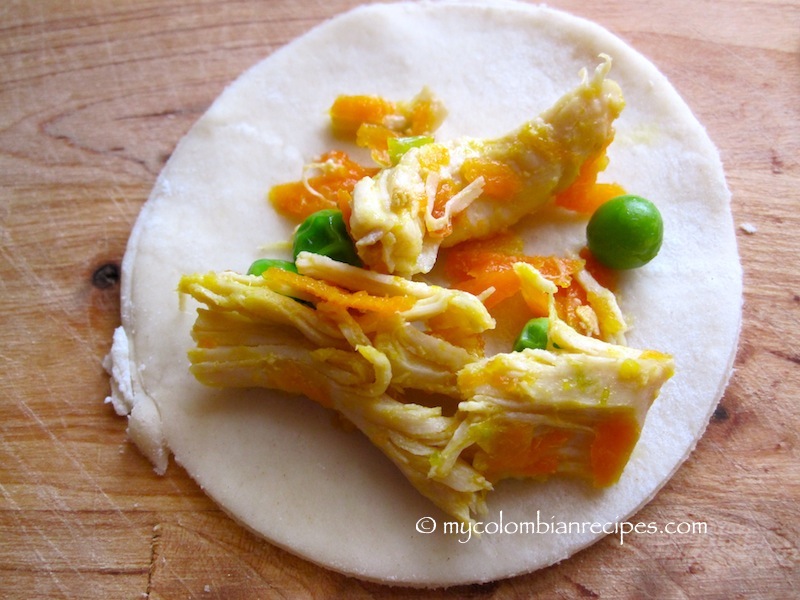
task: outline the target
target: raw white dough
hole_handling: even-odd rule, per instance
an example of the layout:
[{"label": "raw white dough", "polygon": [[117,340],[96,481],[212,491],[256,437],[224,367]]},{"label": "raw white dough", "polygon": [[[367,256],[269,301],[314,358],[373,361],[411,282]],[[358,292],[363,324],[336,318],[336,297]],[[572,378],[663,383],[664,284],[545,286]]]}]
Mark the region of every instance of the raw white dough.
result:
[{"label": "raw white dough", "polygon": [[[546,8],[522,3],[445,2],[364,6],[320,26],[247,71],[225,91],[176,148],[135,225],[123,264],[122,325],[109,368],[116,382],[114,407],[130,414],[130,435],[160,469],[166,464],[164,441],[176,459],[231,516],[272,542],[320,565],[365,579],[417,586],[441,586],[488,581],[541,568],[566,558],[604,535],[591,525],[628,519],[651,498],[692,451],[727,383],[737,343],[741,314],[741,276],[727,189],[717,151],[684,102],[654,66],[619,39],[592,23]],[[663,251],[650,265],[624,277],[620,301],[635,324],[628,343],[674,354],[678,370],[652,408],[641,439],[618,485],[599,492],[573,482],[504,482],[488,497],[490,532],[462,544],[465,536],[443,533],[447,518],[414,490],[381,454],[359,435],[334,426],[332,415],[305,399],[264,391],[222,391],[205,388],[189,375],[187,357],[195,306],[180,307],[175,289],[181,274],[226,269],[245,270],[264,244],[288,239],[293,225],[275,214],[264,198],[271,185],[298,177],[303,163],[336,145],[327,132],[327,108],[339,93],[373,93],[396,99],[410,98],[427,84],[442,98],[450,113],[438,137],[498,135],[533,117],[578,83],[580,68],[593,69],[601,52],[613,56],[612,78],[620,83],[627,101],[610,154],[611,164],[603,178],[651,199],[662,209],[666,230]],[[566,221],[528,227],[528,250],[555,253],[577,249],[583,244],[583,222]],[[586,522],[584,533],[513,533],[538,518],[542,522]],[[418,519],[431,516],[438,529],[430,534],[417,532]]]}]

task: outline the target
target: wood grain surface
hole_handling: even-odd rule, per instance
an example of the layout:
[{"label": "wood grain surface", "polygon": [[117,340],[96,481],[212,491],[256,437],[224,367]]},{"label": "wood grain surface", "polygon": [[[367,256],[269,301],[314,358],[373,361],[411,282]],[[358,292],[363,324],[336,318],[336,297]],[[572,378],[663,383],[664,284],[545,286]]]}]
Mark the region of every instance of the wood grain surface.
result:
[{"label": "wood grain surface", "polygon": [[321,21],[357,4],[348,0],[207,1],[5,0],[0,9],[0,376],[0,597],[5,598],[434,598],[790,598],[800,596],[800,473],[798,444],[800,376],[800,277],[797,270],[800,191],[800,2],[796,0],[551,1],[550,5],[599,22],[654,60],[688,102],[720,149],[730,186],[745,277],[744,323],[734,377],[696,451],[656,498],[633,519],[643,522],[705,522],[707,533],[630,535],[623,544],[611,535],[562,564],[528,575],[484,585],[426,592],[368,584],[317,567],[261,541],[228,519],[178,467],[159,477],[125,437],[125,423],[103,401],[109,385],[101,364],[120,316],[117,271],[131,227],[157,175],[178,140],[229,82],[251,65]]}]

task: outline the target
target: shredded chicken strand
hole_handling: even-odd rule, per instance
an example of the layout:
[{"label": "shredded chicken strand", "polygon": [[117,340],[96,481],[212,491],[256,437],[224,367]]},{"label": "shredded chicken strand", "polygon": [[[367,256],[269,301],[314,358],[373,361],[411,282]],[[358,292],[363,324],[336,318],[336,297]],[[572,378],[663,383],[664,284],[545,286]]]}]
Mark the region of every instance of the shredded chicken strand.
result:
[{"label": "shredded chicken strand", "polygon": [[[613,123],[623,108],[624,102],[619,85],[606,77],[611,67],[611,59],[603,54],[603,61],[589,78],[583,70],[581,84],[560,98],[551,108],[507,135],[489,140],[469,138],[434,143],[408,150],[397,164],[359,181],[353,190],[349,225],[360,258],[370,269],[407,276],[429,272],[435,263],[439,247],[449,247],[466,240],[484,238],[512,226],[525,216],[536,212],[577,179],[582,165],[601,154],[614,137]],[[440,185],[445,182],[456,191],[451,203],[445,203],[444,215],[434,217],[434,206]],[[472,170],[479,174],[477,178],[469,180]]]},{"label": "shredded chicken strand", "polygon": [[[206,385],[232,387],[263,387],[301,394],[342,415],[386,455],[417,490],[447,514],[468,523],[486,510],[486,495],[498,481],[508,477],[546,478],[554,474],[581,477],[601,486],[614,482],[637,438],[649,406],[672,371],[672,359],[659,353],[628,348],[581,335],[557,317],[554,297],[557,287],[527,262],[514,265],[524,293],[546,293],[550,301],[550,349],[485,355],[473,347],[463,347],[434,334],[442,324],[481,334],[495,325],[478,298],[470,294],[346,265],[321,256],[303,253],[297,259],[299,278],[317,278],[344,291],[357,289],[365,295],[355,306],[379,308],[375,302],[391,302],[398,296],[413,298],[412,307],[388,317],[373,318],[368,312],[325,301],[325,293],[311,306],[294,298],[299,291],[316,288],[309,282],[271,277],[268,271],[261,277],[225,272],[183,276],[178,289],[201,303],[192,333],[197,345],[189,354],[192,374]],[[609,459],[613,469],[598,468],[595,457],[609,436],[627,436],[628,443]],[[457,408],[445,415],[442,405],[429,406],[413,401],[418,397],[447,398]]]}]

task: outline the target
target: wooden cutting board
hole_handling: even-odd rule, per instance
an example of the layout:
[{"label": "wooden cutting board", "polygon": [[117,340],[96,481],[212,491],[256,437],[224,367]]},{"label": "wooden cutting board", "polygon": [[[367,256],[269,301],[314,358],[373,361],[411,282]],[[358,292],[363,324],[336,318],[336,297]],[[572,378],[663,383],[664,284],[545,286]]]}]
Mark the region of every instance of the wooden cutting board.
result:
[{"label": "wooden cutting board", "polygon": [[225,86],[243,70],[324,19],[357,4],[353,2],[164,0],[5,2],[0,19],[0,304],[0,598],[329,598],[333,597],[572,598],[787,598],[800,596],[798,533],[800,491],[798,394],[800,390],[800,278],[797,273],[800,191],[800,1],[675,0],[670,2],[554,0],[551,5],[597,21],[631,43],[659,66],[686,99],[720,149],[730,184],[745,279],[744,324],[734,377],[694,454],[635,521],[658,523],[706,523],[706,532],[608,537],[564,563],[530,575],[485,585],[421,593],[364,583],[321,569],[263,542],[226,518],[179,467],[160,478],[125,438],[125,424],[103,401],[109,385],[101,364],[120,316],[116,274],[130,229],[158,173],[178,140]]}]

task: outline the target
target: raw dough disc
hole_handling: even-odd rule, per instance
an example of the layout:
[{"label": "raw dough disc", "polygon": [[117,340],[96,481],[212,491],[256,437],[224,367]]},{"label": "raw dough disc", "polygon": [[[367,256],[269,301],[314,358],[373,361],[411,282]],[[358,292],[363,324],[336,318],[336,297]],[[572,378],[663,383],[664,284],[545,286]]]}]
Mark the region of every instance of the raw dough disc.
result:
[{"label": "raw dough disc", "polygon": [[[242,74],[220,97],[180,143],[159,178],[134,228],[123,265],[123,324],[112,352],[116,408],[130,413],[130,435],[161,468],[166,465],[166,444],[176,460],[232,517],[271,542],[323,566],[369,580],[418,586],[441,586],[488,581],[538,569],[564,559],[602,537],[605,524],[628,519],[656,493],[693,449],[724,389],[731,370],[741,319],[741,275],[726,184],[717,151],[689,109],[657,69],[629,46],[597,25],[547,8],[512,2],[438,2],[363,6],[323,24]],[[627,103],[610,150],[611,166],[602,176],[652,200],[662,209],[666,234],[662,253],[646,267],[624,277],[620,303],[635,325],[628,343],[672,353],[678,373],[667,383],[648,416],[643,435],[618,485],[600,492],[571,481],[505,482],[489,495],[481,539],[446,530],[449,520],[411,487],[380,452],[359,435],[334,426],[332,415],[307,400],[265,391],[221,391],[204,388],[189,375],[187,357],[195,306],[180,307],[175,289],[181,274],[226,269],[245,270],[264,244],[288,239],[293,225],[275,214],[264,198],[272,185],[298,177],[303,163],[336,145],[327,132],[327,108],[339,93],[370,93],[396,99],[410,98],[427,84],[442,98],[450,113],[437,137],[498,135],[533,117],[578,83],[580,68],[593,69],[601,52],[614,57],[611,77],[621,84]],[[569,221],[529,226],[527,238],[530,251],[557,253],[581,246],[584,225]],[[552,531],[566,522],[583,523],[580,531],[565,534]]]}]

